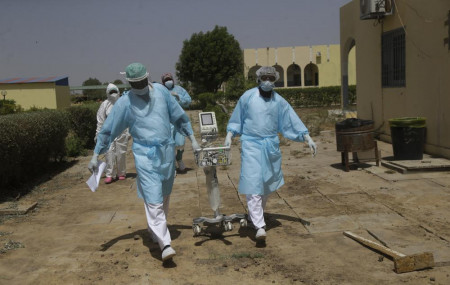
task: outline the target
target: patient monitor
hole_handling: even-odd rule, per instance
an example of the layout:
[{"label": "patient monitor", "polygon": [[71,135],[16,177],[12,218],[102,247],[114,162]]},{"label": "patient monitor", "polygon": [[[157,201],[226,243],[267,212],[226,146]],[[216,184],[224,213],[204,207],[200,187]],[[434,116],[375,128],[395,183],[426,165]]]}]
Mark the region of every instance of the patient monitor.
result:
[{"label": "patient monitor", "polygon": [[214,141],[217,137],[218,135],[218,131],[216,119],[215,114],[214,112],[201,112],[200,114],[199,112],[200,131],[201,139],[202,137],[202,142],[210,142]]}]

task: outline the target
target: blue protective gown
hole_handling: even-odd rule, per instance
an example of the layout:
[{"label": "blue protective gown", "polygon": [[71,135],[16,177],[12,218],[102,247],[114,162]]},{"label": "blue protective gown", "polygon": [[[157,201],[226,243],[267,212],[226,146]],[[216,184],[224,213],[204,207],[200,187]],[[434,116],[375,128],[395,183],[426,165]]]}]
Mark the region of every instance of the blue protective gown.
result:
[{"label": "blue protective gown", "polygon": [[119,98],[105,122],[97,137],[97,142],[94,152],[98,154],[105,153],[109,148],[110,143],[128,127],[133,140],[132,150],[134,155],[137,177],[137,186],[138,196],[144,199],[146,203],[158,204],[163,202],[163,196],[169,195],[172,189],[175,171],[174,159],[175,155],[174,141],[171,132],[171,123],[179,131],[186,136],[192,135],[193,131],[189,119],[182,108],[170,94],[167,88],[155,82],[150,90],[150,98],[149,102],[144,101],[141,96],[135,94],[131,91],[125,93]]},{"label": "blue protective gown", "polygon": [[257,87],[256,87],[245,92],[240,98],[232,114],[227,127],[227,131],[241,136],[241,144],[242,148],[241,157],[241,171],[239,185],[239,192],[243,194],[254,194],[263,195],[268,194],[280,188],[284,183],[283,174],[281,168],[281,152],[279,146],[279,140],[278,133],[280,133],[286,138],[295,141],[304,141],[303,135],[308,134],[308,130],[288,102],[273,90],[271,98],[265,98],[260,95]]},{"label": "blue protective gown", "polygon": [[[183,109],[188,108],[191,102],[191,98],[187,91],[182,87],[178,85],[174,85],[174,87],[170,90],[168,91],[172,94],[176,94],[179,96],[179,100],[176,99],[177,101]],[[175,145],[176,147],[180,147],[184,146],[185,142],[185,136],[174,128],[173,131],[173,137],[175,141]]]}]

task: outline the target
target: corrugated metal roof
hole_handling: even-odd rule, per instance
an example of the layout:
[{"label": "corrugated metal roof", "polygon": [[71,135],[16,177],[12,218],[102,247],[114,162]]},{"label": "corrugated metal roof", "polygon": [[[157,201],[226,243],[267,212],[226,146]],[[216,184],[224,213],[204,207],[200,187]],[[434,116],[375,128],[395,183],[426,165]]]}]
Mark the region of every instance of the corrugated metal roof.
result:
[{"label": "corrugated metal roof", "polygon": [[4,84],[21,83],[27,83],[46,82],[55,82],[69,78],[66,76],[54,76],[50,77],[32,77],[20,78],[20,77],[4,79],[0,79],[0,84]]}]

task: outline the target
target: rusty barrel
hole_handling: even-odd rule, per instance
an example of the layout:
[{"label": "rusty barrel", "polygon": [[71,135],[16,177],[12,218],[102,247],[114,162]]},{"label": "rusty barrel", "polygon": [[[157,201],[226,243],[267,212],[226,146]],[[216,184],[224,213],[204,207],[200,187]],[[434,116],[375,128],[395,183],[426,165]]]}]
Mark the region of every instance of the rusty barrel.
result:
[{"label": "rusty barrel", "polygon": [[365,120],[352,118],[336,123],[335,127],[337,151],[344,152],[354,152],[370,150],[375,147],[374,134],[374,123],[370,120]]}]

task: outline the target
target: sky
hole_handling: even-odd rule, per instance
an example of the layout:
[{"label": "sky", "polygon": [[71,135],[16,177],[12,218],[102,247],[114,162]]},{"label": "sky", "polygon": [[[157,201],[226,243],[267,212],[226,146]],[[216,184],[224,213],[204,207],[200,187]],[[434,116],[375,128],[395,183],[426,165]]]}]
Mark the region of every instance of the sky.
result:
[{"label": "sky", "polygon": [[117,79],[124,81],[124,75],[120,74],[131,62],[141,62],[147,67],[152,81],[160,81],[161,74],[171,71],[175,76],[175,65],[178,60],[184,41],[189,39],[193,33],[212,31],[216,25],[225,26],[240,44],[241,49],[254,48],[300,46],[330,44],[339,44],[339,8],[352,0],[169,0],[163,1],[147,0],[0,0],[0,79],[19,77],[50,76],[69,76],[69,86],[80,86],[88,78],[96,78],[103,82],[111,82]]}]

